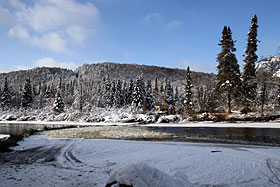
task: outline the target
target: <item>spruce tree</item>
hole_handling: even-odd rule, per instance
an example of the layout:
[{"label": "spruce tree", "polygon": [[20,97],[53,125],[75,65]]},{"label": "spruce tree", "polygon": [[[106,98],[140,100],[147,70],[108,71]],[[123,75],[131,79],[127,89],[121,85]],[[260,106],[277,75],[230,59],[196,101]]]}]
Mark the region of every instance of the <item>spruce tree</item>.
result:
[{"label": "spruce tree", "polygon": [[115,91],[114,106],[118,108],[122,107],[123,103],[122,101],[123,101],[122,87],[121,82],[120,80],[117,80],[117,83]]},{"label": "spruce tree", "polygon": [[127,105],[131,105],[132,103],[132,98],[134,87],[134,83],[133,79],[130,79],[130,80],[127,92]]},{"label": "spruce tree", "polygon": [[176,110],[179,106],[179,93],[178,86],[176,86],[175,90],[174,101]]},{"label": "spruce tree", "polygon": [[171,113],[173,113],[174,107],[175,109],[174,96],[173,91],[171,86],[170,81],[166,81],[166,103],[168,106],[168,111]]},{"label": "spruce tree", "polygon": [[227,112],[231,114],[231,106],[232,96],[237,97],[238,94],[241,86],[240,73],[239,67],[235,54],[232,53],[236,51],[236,50],[234,46],[234,40],[232,40],[232,35],[230,27],[225,26],[222,33],[222,38],[220,41],[219,45],[220,45],[222,49],[217,58],[217,62],[219,62],[219,65],[217,67],[218,70],[216,86],[216,92],[220,93],[225,92],[226,92],[227,98]]},{"label": "spruce tree", "polygon": [[151,80],[149,80],[147,81],[146,92],[146,100],[145,98],[146,109],[151,110],[154,106],[154,99],[152,93],[152,89]]},{"label": "spruce tree", "polygon": [[138,77],[137,76],[134,86],[132,96],[132,104],[136,106],[137,107],[141,107],[139,108],[143,107],[143,102],[145,98],[145,86],[144,84],[142,75]]},{"label": "spruce tree", "polygon": [[64,111],[64,103],[60,93],[60,91],[58,91],[55,101],[53,106],[53,110],[56,112],[60,113]]},{"label": "spruce tree", "polygon": [[3,90],[3,92],[1,96],[1,105],[4,111],[5,110],[6,110],[10,108],[11,106],[11,94],[10,94],[8,82],[7,78],[6,76]]},{"label": "spruce tree", "polygon": [[105,75],[103,79],[102,92],[102,102],[101,102],[104,107],[106,107],[110,105],[111,99],[110,94],[111,84],[110,79],[108,74],[106,77]]},{"label": "spruce tree", "polygon": [[257,17],[258,16],[254,15],[251,21],[251,25],[248,33],[247,46],[245,51],[245,55],[244,61],[245,63],[243,67],[242,81],[243,85],[243,97],[242,102],[243,106],[243,110],[250,111],[249,107],[253,105],[252,104],[256,97],[257,92],[256,94],[257,85],[256,81],[255,62],[257,61],[258,57],[256,54],[257,48],[257,41],[258,43],[257,36],[257,30],[258,26],[257,21]]},{"label": "spruce tree", "polygon": [[107,106],[109,107],[113,107],[115,102],[115,98],[116,88],[116,82],[114,79],[111,83],[111,87],[110,91],[109,100],[107,102]]},{"label": "spruce tree", "polygon": [[159,105],[159,99],[160,97],[158,85],[158,78],[156,78],[154,83],[153,96],[154,97],[155,105]]},{"label": "spruce tree", "polygon": [[192,94],[193,96],[192,87],[193,87],[192,84],[191,72],[189,67],[188,65],[186,72],[186,78],[184,94],[184,102],[183,100],[184,108],[185,112],[190,113],[193,108],[193,101]]},{"label": "spruce tree", "polygon": [[23,90],[22,95],[21,106],[26,109],[27,108],[33,107],[32,106],[33,100],[32,93],[32,89],[30,81],[30,79],[26,79],[26,80]]}]

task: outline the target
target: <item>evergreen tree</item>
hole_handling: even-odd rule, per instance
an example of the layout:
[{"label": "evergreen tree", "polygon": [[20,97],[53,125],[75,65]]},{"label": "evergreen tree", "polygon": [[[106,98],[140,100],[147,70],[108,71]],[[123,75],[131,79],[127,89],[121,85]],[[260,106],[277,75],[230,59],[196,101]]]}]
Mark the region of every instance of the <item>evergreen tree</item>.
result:
[{"label": "evergreen tree", "polygon": [[9,87],[7,78],[6,76],[5,81],[2,95],[1,96],[1,105],[4,111],[5,110],[6,110],[10,108],[11,106],[11,94],[9,90]]},{"label": "evergreen tree", "polygon": [[247,46],[245,51],[245,55],[244,61],[245,63],[243,67],[242,81],[243,85],[243,98],[242,102],[243,106],[246,111],[250,111],[249,107],[251,106],[256,97],[257,92],[256,94],[257,85],[256,81],[255,62],[257,61],[258,57],[256,54],[257,48],[257,41],[258,43],[257,36],[257,30],[258,26],[257,21],[257,17],[258,16],[254,15],[251,21],[251,25],[248,34]]},{"label": "evergreen tree", "polygon": [[226,92],[227,98],[227,112],[231,114],[231,104],[232,96],[237,97],[240,90],[241,85],[240,74],[239,66],[237,62],[236,56],[232,53],[236,51],[236,50],[234,46],[234,40],[232,40],[232,35],[230,27],[225,26],[222,33],[222,38],[220,41],[219,45],[220,45],[222,49],[220,53],[218,54],[217,61],[220,63],[217,67],[218,70],[216,86],[216,92],[220,93],[222,92]]},{"label": "evergreen tree", "polygon": [[175,90],[174,101],[176,110],[179,109],[180,106],[179,105],[180,101],[179,103],[179,96],[180,98],[179,93],[178,86],[176,86]]},{"label": "evergreen tree", "polygon": [[53,107],[53,110],[56,112],[60,113],[64,111],[64,103],[60,93],[60,91],[58,91],[57,94]]},{"label": "evergreen tree", "polygon": [[101,102],[104,107],[106,107],[110,105],[111,98],[110,95],[111,85],[109,75],[108,75],[103,78],[102,93],[102,102]]},{"label": "evergreen tree", "polygon": [[137,107],[143,107],[143,102],[145,98],[145,92],[144,88],[145,89],[142,75],[138,77],[137,76],[134,86],[132,96],[132,104],[136,106]]},{"label": "evergreen tree", "polygon": [[120,80],[117,80],[117,83],[115,91],[114,106],[118,108],[122,107],[123,103],[122,101],[123,101],[122,89],[121,82]]},{"label": "evergreen tree", "polygon": [[278,85],[278,88],[276,94],[277,106],[280,107],[280,85]]},{"label": "evergreen tree", "polygon": [[126,81],[124,80],[122,88],[122,100],[123,106],[125,106],[129,103],[127,103],[128,99],[128,86]]},{"label": "evergreen tree", "polygon": [[160,91],[161,93],[165,91],[164,90],[163,82],[161,82],[160,89]]},{"label": "evergreen tree", "polygon": [[130,80],[127,92],[127,101],[126,99],[127,105],[131,105],[132,103],[132,98],[134,87],[134,83],[132,79],[130,79]]},{"label": "evergreen tree", "polygon": [[22,95],[21,106],[24,108],[28,108],[32,107],[33,100],[32,93],[32,89],[30,81],[30,79],[26,79],[26,82],[23,89]]},{"label": "evergreen tree", "polygon": [[154,101],[152,93],[152,89],[151,80],[149,80],[147,81],[146,90],[146,100],[145,98],[146,109],[151,110],[154,106]]},{"label": "evergreen tree", "polygon": [[165,81],[167,82],[166,85],[166,103],[168,106],[168,111],[171,113],[173,113],[174,107],[175,109],[174,96],[173,91],[171,86],[170,81]]},{"label": "evergreen tree", "polygon": [[158,85],[158,78],[156,78],[154,84],[153,95],[154,97],[155,105],[159,105],[159,104],[160,100],[159,102],[160,98],[159,100],[160,97]]},{"label": "evergreen tree", "polygon": [[184,94],[184,100],[183,105],[184,103],[184,108],[185,112],[190,113],[193,108],[193,101],[192,94],[193,96],[192,87],[193,87],[192,84],[191,72],[189,66],[187,68],[186,74],[186,78]]},{"label": "evergreen tree", "polygon": [[116,87],[116,83],[114,79],[111,83],[111,86],[109,100],[107,102],[107,106],[109,107],[113,107],[115,102]]}]

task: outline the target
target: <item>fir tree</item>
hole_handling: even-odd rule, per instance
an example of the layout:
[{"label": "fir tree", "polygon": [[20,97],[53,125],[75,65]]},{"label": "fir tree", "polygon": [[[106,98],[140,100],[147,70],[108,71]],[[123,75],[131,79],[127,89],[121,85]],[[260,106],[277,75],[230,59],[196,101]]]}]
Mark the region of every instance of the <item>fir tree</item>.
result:
[{"label": "fir tree", "polygon": [[249,108],[252,104],[256,97],[257,92],[256,94],[257,85],[256,81],[255,62],[257,61],[258,57],[256,54],[257,48],[257,41],[258,43],[257,36],[257,30],[258,26],[257,21],[257,17],[258,16],[254,15],[251,21],[251,25],[248,34],[247,46],[245,51],[245,55],[244,61],[245,63],[243,67],[242,81],[243,85],[243,98],[242,102],[243,106],[246,111],[250,111]]},{"label": "fir tree", "polygon": [[174,96],[173,91],[171,86],[170,81],[166,81],[166,103],[168,106],[168,111],[171,113],[173,113],[174,107],[175,109]]},{"label": "fir tree", "polygon": [[134,87],[134,83],[132,79],[130,79],[130,80],[127,92],[127,102],[126,100],[127,104],[127,105],[131,105],[132,103],[132,98]]},{"label": "fir tree", "polygon": [[1,96],[1,105],[4,111],[5,110],[6,110],[10,108],[11,106],[11,94],[9,90],[9,87],[7,78],[6,76],[5,81],[2,95]]},{"label": "fir tree", "polygon": [[26,79],[26,82],[23,89],[22,95],[21,106],[24,108],[28,108],[32,107],[33,100],[32,93],[32,89],[30,81],[30,79]]},{"label": "fir tree", "polygon": [[217,60],[219,64],[217,67],[218,70],[216,86],[216,92],[220,93],[222,92],[226,92],[227,98],[227,112],[231,114],[231,104],[232,96],[236,97],[240,90],[241,83],[239,66],[237,62],[236,56],[232,53],[236,51],[236,50],[234,46],[234,40],[232,40],[232,35],[230,27],[225,26],[222,33],[222,38],[220,41],[219,45],[220,45],[222,49],[220,53],[218,55]]},{"label": "fir tree", "polygon": [[122,101],[123,101],[122,89],[121,82],[120,80],[117,80],[117,83],[115,91],[114,106],[118,108],[122,107],[123,103]]},{"label": "fir tree", "polygon": [[149,80],[147,81],[146,90],[146,100],[145,98],[146,109],[151,110],[154,106],[154,101],[152,93],[152,89],[151,80]]},{"label": "fir tree", "polygon": [[187,68],[186,74],[186,78],[184,94],[184,100],[183,105],[184,103],[184,108],[185,112],[190,113],[193,108],[193,101],[192,94],[193,96],[192,89],[192,83],[191,72],[189,66]]},{"label": "fir tree", "polygon": [[104,76],[103,80],[102,91],[102,102],[100,103],[104,104],[102,105],[106,107],[110,105],[111,98],[110,95],[111,85],[109,75],[105,76]]},{"label": "fir tree", "polygon": [[115,102],[115,98],[116,88],[116,83],[114,79],[111,83],[111,86],[109,100],[107,102],[107,106],[109,107],[113,107]]},{"label": "fir tree", "polygon": [[145,93],[144,89],[145,89],[142,75],[138,77],[137,76],[134,86],[132,96],[132,104],[136,106],[137,107],[141,107],[139,108],[143,107],[143,102],[145,98]]},{"label": "fir tree", "polygon": [[64,103],[60,93],[60,91],[58,91],[55,101],[53,106],[53,110],[56,112],[60,113],[64,111]]},{"label": "fir tree", "polygon": [[178,86],[176,86],[175,90],[174,101],[176,110],[179,109],[180,106],[179,105],[180,101],[179,103],[179,93]]},{"label": "fir tree", "polygon": [[159,105],[159,97],[160,97],[158,85],[158,78],[156,78],[154,84],[153,94],[155,103],[155,105]]},{"label": "fir tree", "polygon": [[128,99],[128,89],[127,82],[124,80],[122,88],[122,100],[123,106],[125,106],[129,103],[127,103]]}]

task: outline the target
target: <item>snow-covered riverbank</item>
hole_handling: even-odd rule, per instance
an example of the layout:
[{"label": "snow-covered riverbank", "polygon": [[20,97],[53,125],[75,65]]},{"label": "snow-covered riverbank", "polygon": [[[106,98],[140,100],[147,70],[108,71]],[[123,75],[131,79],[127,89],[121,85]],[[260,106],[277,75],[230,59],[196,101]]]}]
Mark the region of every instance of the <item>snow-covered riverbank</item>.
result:
[{"label": "snow-covered riverbank", "polygon": [[[134,172],[129,175],[125,175],[120,171],[134,171],[139,174],[141,178],[147,186],[154,184],[169,186],[189,186],[188,182],[195,186],[274,186],[267,180],[266,175],[272,176],[266,164],[268,159],[274,164],[280,163],[280,147],[274,147],[251,146],[235,145],[228,145],[192,143],[158,142],[129,141],[121,140],[79,139],[55,139],[50,137],[40,136],[32,136],[19,143],[21,144],[13,149],[17,152],[11,153],[1,154],[1,164],[0,177],[1,185],[6,186],[98,186],[104,186],[110,177],[120,179],[126,177],[135,179]],[[164,179],[155,175],[151,177],[152,171],[159,176],[164,176],[168,175],[169,183]]]}]

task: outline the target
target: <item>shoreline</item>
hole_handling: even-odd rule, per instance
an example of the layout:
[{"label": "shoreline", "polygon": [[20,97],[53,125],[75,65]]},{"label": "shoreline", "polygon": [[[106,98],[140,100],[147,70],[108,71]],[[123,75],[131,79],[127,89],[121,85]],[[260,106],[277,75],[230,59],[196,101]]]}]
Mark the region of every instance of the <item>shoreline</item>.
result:
[{"label": "shoreline", "polygon": [[0,125],[3,124],[23,124],[54,125],[63,125],[84,126],[133,126],[142,127],[140,126],[147,127],[173,127],[194,128],[198,127],[202,128],[205,127],[205,128],[209,127],[222,128],[275,128],[280,129],[280,123],[278,122],[237,122],[233,123],[227,122],[220,122],[204,121],[181,123],[155,123],[143,124],[135,122],[136,123],[132,123],[110,122],[82,122],[62,121],[0,121]]}]

